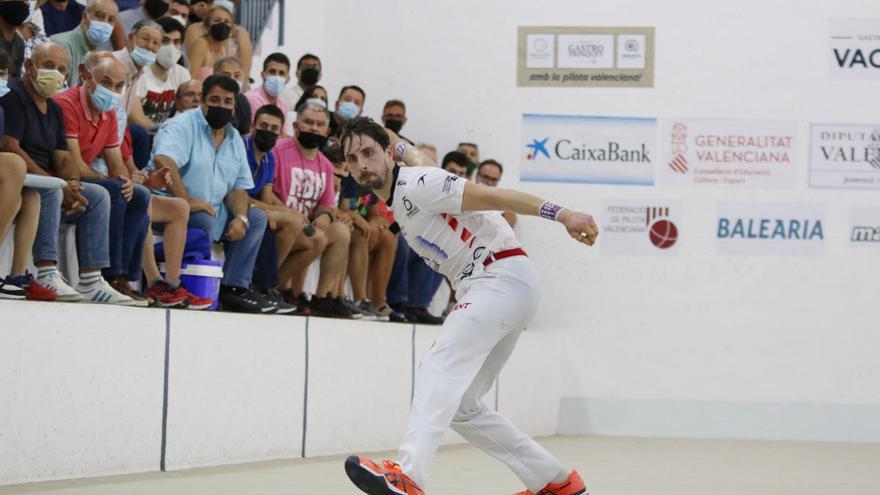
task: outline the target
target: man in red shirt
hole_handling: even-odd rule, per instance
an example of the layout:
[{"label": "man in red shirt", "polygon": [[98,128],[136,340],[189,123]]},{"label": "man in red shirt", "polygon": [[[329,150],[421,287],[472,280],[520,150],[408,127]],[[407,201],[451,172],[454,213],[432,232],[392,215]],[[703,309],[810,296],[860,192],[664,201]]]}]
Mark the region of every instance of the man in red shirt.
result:
[{"label": "man in red shirt", "polygon": [[[111,199],[111,207],[109,233],[110,260],[111,266],[103,270],[104,277],[109,280],[113,288],[137,301],[138,305],[147,306],[148,298],[134,292],[129,285],[128,280],[139,280],[141,275],[141,260],[145,234],[149,222],[148,213],[150,193],[147,188],[133,183],[122,159],[115,108],[118,104],[127,79],[125,67],[113,58],[102,58],[88,74],[82,85],[71,88],[52,97],[63,109],[64,130],[71,158],[75,163],[83,181],[96,184],[107,190]],[[96,170],[89,166],[99,155],[103,156],[107,169]]]}]

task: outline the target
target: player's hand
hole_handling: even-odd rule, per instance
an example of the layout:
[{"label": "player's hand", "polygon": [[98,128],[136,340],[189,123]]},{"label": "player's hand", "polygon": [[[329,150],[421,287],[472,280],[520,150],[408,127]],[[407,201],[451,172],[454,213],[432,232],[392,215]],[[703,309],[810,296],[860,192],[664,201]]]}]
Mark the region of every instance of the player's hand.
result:
[{"label": "player's hand", "polygon": [[200,199],[190,199],[190,211],[193,212],[203,211],[206,212],[212,216],[216,218],[217,214],[211,204],[204,200]]},{"label": "player's hand", "polygon": [[586,213],[578,212],[570,210],[563,210],[557,217],[557,221],[563,224],[571,237],[578,241],[586,244],[590,246],[594,244],[598,234],[598,227],[592,216]]}]

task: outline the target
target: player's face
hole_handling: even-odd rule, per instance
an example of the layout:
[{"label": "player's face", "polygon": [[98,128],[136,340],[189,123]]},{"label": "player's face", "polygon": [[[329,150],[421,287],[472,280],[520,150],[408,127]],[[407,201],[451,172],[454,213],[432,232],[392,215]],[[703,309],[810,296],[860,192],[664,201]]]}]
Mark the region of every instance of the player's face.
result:
[{"label": "player's face", "polygon": [[384,189],[390,176],[390,172],[393,162],[390,146],[383,150],[380,144],[367,135],[354,135],[345,142],[345,166],[361,187],[374,191]]}]

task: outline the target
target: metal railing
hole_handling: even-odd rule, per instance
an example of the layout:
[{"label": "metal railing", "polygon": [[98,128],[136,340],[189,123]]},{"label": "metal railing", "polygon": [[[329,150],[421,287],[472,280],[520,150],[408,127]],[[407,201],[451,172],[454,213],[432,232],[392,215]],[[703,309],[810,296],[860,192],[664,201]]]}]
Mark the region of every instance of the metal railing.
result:
[{"label": "metal railing", "polygon": [[278,46],[284,45],[284,0],[240,0],[237,2],[236,17],[236,23],[245,27],[249,33],[253,44],[257,44],[265,27],[269,20],[272,11],[276,3],[279,4],[279,35]]}]

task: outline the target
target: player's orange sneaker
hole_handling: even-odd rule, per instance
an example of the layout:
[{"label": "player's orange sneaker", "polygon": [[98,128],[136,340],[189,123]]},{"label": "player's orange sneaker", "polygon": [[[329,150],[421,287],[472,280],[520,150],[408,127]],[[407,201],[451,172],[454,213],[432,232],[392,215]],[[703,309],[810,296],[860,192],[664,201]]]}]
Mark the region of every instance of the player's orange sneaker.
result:
[{"label": "player's orange sneaker", "polygon": [[370,495],[424,495],[423,491],[406,474],[402,472],[398,464],[389,460],[384,460],[381,466],[364,457],[358,456],[349,456],[345,462],[345,470],[347,475],[356,486],[364,492]]},{"label": "player's orange sneaker", "polygon": [[573,470],[566,481],[556,484],[551,483],[547,485],[536,494],[528,490],[523,491],[513,495],[587,495],[585,484],[575,469]]}]

